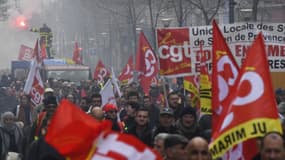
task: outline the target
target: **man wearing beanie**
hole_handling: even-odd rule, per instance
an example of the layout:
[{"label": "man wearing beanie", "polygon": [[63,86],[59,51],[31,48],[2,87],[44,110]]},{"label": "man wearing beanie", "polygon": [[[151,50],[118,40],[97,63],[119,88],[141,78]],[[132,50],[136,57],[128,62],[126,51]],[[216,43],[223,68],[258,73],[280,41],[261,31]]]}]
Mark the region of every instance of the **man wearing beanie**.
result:
[{"label": "man wearing beanie", "polygon": [[202,133],[200,133],[200,128],[197,122],[197,118],[196,111],[195,109],[189,106],[187,106],[181,110],[179,118],[176,123],[176,126],[178,130],[178,133],[184,136],[190,140],[191,139],[196,136],[198,136]]}]

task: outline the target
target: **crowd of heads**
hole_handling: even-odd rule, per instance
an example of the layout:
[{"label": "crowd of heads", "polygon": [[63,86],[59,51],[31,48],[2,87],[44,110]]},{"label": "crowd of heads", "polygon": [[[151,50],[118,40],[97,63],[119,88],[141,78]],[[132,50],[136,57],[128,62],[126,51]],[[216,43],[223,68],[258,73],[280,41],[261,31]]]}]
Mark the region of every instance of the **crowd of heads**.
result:
[{"label": "crowd of heads", "polygon": [[[95,81],[83,81],[79,84],[66,81],[55,80],[51,80],[45,84],[44,98],[43,104],[39,106],[34,106],[30,100],[30,97],[22,92],[24,83],[10,81],[4,89],[7,94],[9,90],[9,94],[19,101],[19,105],[9,111],[4,112],[1,117],[1,126],[6,129],[13,128],[23,128],[21,133],[23,136],[28,133],[24,130],[29,126],[33,129],[33,134],[27,143],[31,144],[38,137],[44,136],[48,125],[61,99],[66,99],[75,104],[84,112],[99,121],[108,120],[112,121],[112,130],[120,132],[134,135],[144,143],[158,152],[166,160],[208,160],[212,159],[209,148],[209,144],[211,140],[211,115],[201,115],[194,101],[189,93],[169,88],[166,97],[161,86],[152,85],[149,94],[144,94],[138,83],[133,83],[121,86],[121,90],[123,94],[121,97],[116,94],[116,104],[111,103],[103,104],[102,97],[100,93],[100,89],[102,85]],[[256,156],[263,160],[272,159],[281,159],[285,157],[284,144],[284,135],[277,133],[268,133],[265,137],[259,140],[259,154]],[[284,123],[285,109],[285,95],[284,90],[276,90],[276,97],[281,119]]]}]

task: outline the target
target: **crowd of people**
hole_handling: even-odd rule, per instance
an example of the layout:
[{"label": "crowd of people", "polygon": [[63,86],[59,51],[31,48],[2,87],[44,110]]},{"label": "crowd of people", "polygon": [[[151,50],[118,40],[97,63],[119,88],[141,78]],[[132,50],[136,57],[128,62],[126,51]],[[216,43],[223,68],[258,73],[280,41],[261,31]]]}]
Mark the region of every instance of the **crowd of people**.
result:
[{"label": "crowd of people", "polygon": [[[45,136],[49,122],[57,108],[60,100],[64,98],[75,104],[82,110],[99,121],[108,120],[112,121],[112,130],[119,132],[133,135],[147,145],[155,150],[166,160],[208,160],[212,159],[209,148],[209,144],[211,140],[211,115],[200,115],[196,107],[191,103],[191,99],[178,89],[172,89],[167,86],[167,97],[164,97],[161,87],[157,85],[153,85],[149,94],[143,94],[137,83],[121,86],[122,96],[116,96],[116,104],[102,104],[102,98],[100,92],[101,86],[95,81],[82,81],[79,85],[72,82],[51,79],[45,84],[45,88],[43,104],[34,107],[29,96],[23,93],[24,82],[2,77],[1,83],[3,95],[7,97],[14,97],[16,104],[1,110],[0,141],[1,160],[5,160],[8,157],[12,159],[34,160],[55,159],[65,159],[54,149],[45,142],[43,137]],[[266,134],[263,138],[259,139],[259,152],[253,159],[270,160],[285,160],[285,149],[284,136],[278,133],[272,132]],[[280,116],[285,115],[285,91],[279,88],[276,92],[276,98],[279,105]]]}]

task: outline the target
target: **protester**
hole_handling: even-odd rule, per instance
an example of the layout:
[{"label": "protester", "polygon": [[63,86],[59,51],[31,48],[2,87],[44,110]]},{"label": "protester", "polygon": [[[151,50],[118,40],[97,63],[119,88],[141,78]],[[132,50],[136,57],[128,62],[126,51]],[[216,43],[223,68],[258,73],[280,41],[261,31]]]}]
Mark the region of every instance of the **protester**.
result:
[{"label": "protester", "polygon": [[79,106],[84,112],[88,112],[88,111],[90,104],[89,105],[88,98],[87,97],[83,97],[80,99]]},{"label": "protester", "polygon": [[164,145],[165,149],[164,150],[165,156],[165,160],[187,160],[187,156],[185,150],[185,148],[188,142],[187,138],[184,137],[184,136],[177,134],[170,134],[165,138]]},{"label": "protester", "polygon": [[157,125],[158,125],[159,121],[159,115],[160,111],[159,107],[158,107],[153,103],[152,102],[150,97],[148,96],[144,96],[143,103],[144,101],[144,107],[146,107],[149,111],[149,121],[151,128],[152,128]]},{"label": "protester", "polygon": [[97,93],[93,93],[90,98],[91,103],[91,107],[90,105],[89,108],[88,112],[90,112],[93,107],[101,107],[102,103],[102,99],[101,94]]},{"label": "protester", "polygon": [[153,148],[159,152],[162,157],[166,156],[165,155],[164,151],[165,147],[164,146],[164,142],[166,138],[169,134],[165,133],[160,133],[154,137],[153,146]]},{"label": "protester", "polygon": [[137,91],[133,90],[132,90],[128,92],[127,97],[127,102],[132,102],[139,103],[139,93]]},{"label": "protester", "polygon": [[176,126],[178,130],[178,133],[184,136],[190,140],[194,137],[200,135],[201,131],[199,126],[197,122],[197,118],[196,111],[194,108],[190,107],[186,107],[182,109],[179,117],[176,123]]},{"label": "protester", "polygon": [[105,119],[112,121],[112,130],[120,132],[123,132],[124,130],[124,125],[118,118],[118,113],[117,115],[118,110],[117,106],[113,104],[109,103],[108,103],[104,105],[103,110],[105,115]]},{"label": "protester", "polygon": [[33,105],[32,106],[32,102],[30,100],[30,96],[23,94],[20,98],[20,104],[15,108],[14,112],[16,116],[16,120],[18,121],[22,121],[24,124],[24,126],[29,126],[33,123],[35,115],[37,114]]},{"label": "protester", "polygon": [[281,134],[276,132],[268,132],[263,138],[261,142],[260,151],[260,159],[263,160],[284,160],[285,158],[285,146],[284,141]]},{"label": "protester", "polygon": [[211,157],[208,146],[209,145],[206,139],[205,139],[201,137],[193,137],[189,142],[186,147],[186,149],[188,160],[211,160]]},{"label": "protester", "polygon": [[90,113],[88,114],[90,115],[94,118],[99,121],[102,121],[104,118],[104,112],[101,107],[93,107]]},{"label": "protester", "polygon": [[56,111],[57,105],[57,101],[55,96],[49,96],[51,97],[45,98],[43,104],[44,102],[44,108],[42,112],[38,114],[37,118],[33,124],[32,127],[30,138],[31,143],[32,141],[37,139],[42,136],[44,136],[46,132],[46,128],[55,111]]},{"label": "protester", "polygon": [[152,129],[149,123],[149,111],[145,108],[140,108],[136,111],[135,120],[135,124],[129,127],[127,133],[131,134],[135,136],[147,145],[150,146],[152,145]]},{"label": "protester", "polygon": [[126,105],[126,111],[127,115],[125,119],[123,120],[125,124],[125,131],[128,132],[128,129],[134,125],[135,125],[135,117],[137,109],[141,107],[140,106],[138,103],[134,102],[128,102]]},{"label": "protester", "polygon": [[24,137],[22,129],[15,123],[15,115],[11,112],[4,112],[1,116],[0,135],[0,147],[1,159],[4,160],[10,156],[15,156],[18,158],[15,160],[20,160],[20,159],[23,155],[23,143]]},{"label": "protester", "polygon": [[153,130],[153,136],[154,138],[157,134],[161,133],[165,133],[176,134],[178,133],[177,129],[174,124],[175,123],[174,120],[174,114],[172,109],[170,108],[164,108],[161,112],[160,110],[159,123]]},{"label": "protester", "polygon": [[182,104],[180,102],[179,104],[180,98],[178,94],[179,93],[174,92],[170,92],[172,93],[169,93],[167,99],[168,97],[168,104],[170,108],[174,111],[174,117],[176,121],[178,119],[180,115],[179,115],[181,111],[183,108]]}]

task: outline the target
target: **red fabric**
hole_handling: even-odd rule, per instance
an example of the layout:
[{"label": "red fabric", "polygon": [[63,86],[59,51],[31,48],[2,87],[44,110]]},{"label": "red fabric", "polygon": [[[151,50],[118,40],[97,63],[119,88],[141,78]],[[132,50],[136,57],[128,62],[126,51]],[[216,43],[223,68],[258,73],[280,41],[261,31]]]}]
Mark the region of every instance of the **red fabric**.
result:
[{"label": "red fabric", "polygon": [[63,99],[59,105],[48,127],[47,133],[45,137],[46,142],[52,146],[61,154],[65,156],[74,157],[79,154],[80,159],[85,159],[84,156],[86,157],[89,152],[93,142],[102,131],[106,130],[110,130],[112,125],[108,122],[99,122],[79,109],[79,108],[67,100]]},{"label": "red fabric", "polygon": [[[213,67],[212,74],[212,112],[213,110],[212,117],[212,126],[213,130],[217,130],[217,124],[221,122],[220,115],[224,114],[224,113],[227,109],[227,105],[225,105],[226,101],[229,101],[229,95],[234,92],[233,87],[236,82],[239,70],[239,68],[226,42],[225,41],[223,36],[218,26],[214,20],[213,22],[213,46],[212,51],[213,55],[212,62]],[[223,68],[219,70],[218,68],[218,64],[223,64]],[[218,97],[221,95],[226,95],[222,98]],[[223,90],[222,87],[226,87]]]},{"label": "red fabric", "polygon": [[87,97],[87,95],[85,89],[81,89],[80,95],[82,99],[82,97]]},{"label": "red fabric", "polygon": [[130,56],[127,64],[126,64],[118,78],[120,82],[121,81],[123,83],[129,83],[129,80],[130,82],[132,78],[133,80],[133,56]]},{"label": "red fabric", "polygon": [[47,57],[46,48],[45,43],[42,43],[41,46],[41,51],[42,59],[46,59]]},{"label": "red fabric", "polygon": [[24,60],[28,61],[32,60],[33,54],[33,48],[27,47],[29,46],[21,45],[20,48],[19,53],[18,60]]},{"label": "red fabric", "polygon": [[39,64],[42,62],[42,56],[39,50],[38,44],[38,40],[37,40],[35,45],[33,53],[33,58],[34,56]]},{"label": "red fabric", "polygon": [[104,82],[103,81],[105,77],[110,77],[110,73],[105,66],[101,60],[99,60],[96,67],[94,71],[94,75],[93,73],[94,80],[96,80],[100,82]]},{"label": "red fabric", "polygon": [[109,132],[102,135],[97,139],[97,146],[96,144],[97,149],[93,156],[93,159],[98,159],[103,157],[107,157],[112,159],[121,160],[129,160],[127,159],[136,160],[140,160],[144,159],[151,160],[162,160],[162,157],[135,137],[131,135],[127,134],[117,133],[113,132]]},{"label": "red fabric", "polygon": [[82,64],[82,58],[80,54],[80,49],[78,45],[78,42],[75,42],[75,45],[73,53],[73,61],[77,64]]},{"label": "red fabric", "polygon": [[107,112],[113,110],[117,111],[118,109],[116,105],[109,103],[108,103],[104,105],[103,110],[103,111]]},{"label": "red fabric", "polygon": [[[212,136],[213,142],[210,146],[215,143],[218,143],[214,141],[221,136],[227,134],[225,133],[252,120],[257,120],[266,118],[271,120],[275,120],[275,123],[268,123],[264,122],[263,126],[267,128],[266,132],[274,131],[281,132],[281,126],[278,115],[277,106],[273,90],[269,69],[267,57],[265,50],[262,34],[259,34],[256,39],[248,50],[245,61],[242,66],[239,74],[233,89],[236,92],[231,92],[229,95],[229,101],[225,102],[225,106],[228,106],[227,110],[220,115],[220,120],[217,124]],[[253,133],[243,138],[243,143],[246,143],[250,138],[254,138],[261,135]],[[254,154],[254,151],[258,151],[256,148],[246,148],[250,145],[245,145],[242,146],[246,149],[243,150],[251,150],[250,154]],[[266,134],[261,132],[260,132],[260,134]],[[246,155],[246,152],[242,153]]]},{"label": "red fabric", "polygon": [[140,33],[140,34],[138,47],[136,59],[136,68],[139,74],[138,78],[145,94],[148,94],[150,89],[151,84],[158,73],[158,63],[157,58],[152,49],[143,32]]}]

